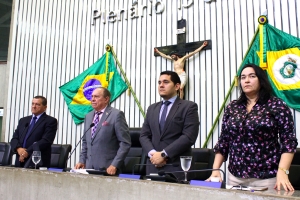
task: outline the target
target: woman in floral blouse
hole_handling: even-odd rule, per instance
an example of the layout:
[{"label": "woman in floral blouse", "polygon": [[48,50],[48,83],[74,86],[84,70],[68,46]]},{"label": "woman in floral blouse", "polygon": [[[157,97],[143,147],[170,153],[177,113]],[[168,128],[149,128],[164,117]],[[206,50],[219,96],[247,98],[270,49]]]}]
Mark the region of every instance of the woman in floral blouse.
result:
[{"label": "woman in floral blouse", "polygon": [[[289,183],[288,171],[298,144],[296,139],[293,118],[290,110],[281,99],[272,96],[272,89],[265,72],[258,66],[252,64],[248,64],[243,67],[239,78],[240,82],[241,95],[238,100],[234,100],[226,107],[223,118],[221,135],[213,150],[216,152],[213,168],[216,169],[220,168],[223,162],[226,161],[229,154],[228,177],[227,185],[240,185],[252,187],[268,187],[269,190],[273,188],[280,190],[281,184],[286,191],[294,191],[293,186]],[[221,176],[219,171],[213,171],[211,177],[219,177],[222,182]]]}]

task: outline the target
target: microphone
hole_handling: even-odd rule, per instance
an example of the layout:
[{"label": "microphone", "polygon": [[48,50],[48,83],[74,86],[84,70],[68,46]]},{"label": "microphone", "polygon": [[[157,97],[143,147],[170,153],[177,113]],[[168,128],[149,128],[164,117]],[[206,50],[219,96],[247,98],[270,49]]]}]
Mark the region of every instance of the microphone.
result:
[{"label": "microphone", "polygon": [[67,163],[70,158],[76,149],[79,144],[82,140],[83,138],[86,134],[95,124],[93,123],[91,123],[89,127],[84,133],[78,142],[75,147],[70,154],[70,155],[66,161],[65,166],[65,170],[67,167]]},{"label": "microphone", "polygon": [[[224,171],[220,169],[203,169],[201,170],[191,170],[187,171],[187,173],[194,172],[200,172],[215,171],[221,171],[223,174],[222,188],[225,188],[225,185],[226,175]],[[161,176],[162,176],[175,173],[182,173],[185,171],[180,171],[166,172],[163,170],[161,170],[157,173]]]},{"label": "microphone", "polygon": [[22,131],[19,139],[20,141],[23,136],[25,132],[25,131],[27,128],[29,124],[28,122],[27,122],[24,127],[23,131]]},{"label": "microphone", "polygon": [[[135,164],[132,168],[132,175],[134,175],[135,170],[136,166],[153,166],[153,164]],[[178,167],[179,165],[180,164],[173,163],[171,164],[166,164],[163,166],[169,166]]]}]

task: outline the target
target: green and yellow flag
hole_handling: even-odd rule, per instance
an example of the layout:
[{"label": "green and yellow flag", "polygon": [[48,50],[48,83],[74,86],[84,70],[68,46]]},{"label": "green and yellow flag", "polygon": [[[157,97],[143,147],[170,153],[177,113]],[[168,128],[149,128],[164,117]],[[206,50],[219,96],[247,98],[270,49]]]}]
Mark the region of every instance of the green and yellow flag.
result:
[{"label": "green and yellow flag", "polygon": [[76,77],[67,83],[59,87],[60,91],[61,91],[69,109],[75,123],[75,124],[79,124],[83,122],[85,115],[93,109],[91,106],[91,96],[94,89],[98,87],[104,87],[108,89],[111,93],[111,97],[110,102],[114,101],[117,97],[121,95],[128,87],[119,74],[115,66],[114,60],[110,52],[106,52],[102,57],[86,70]]},{"label": "green and yellow flag", "polygon": [[[300,111],[300,39],[282,31],[268,24],[266,16],[260,16],[258,20],[260,24],[258,28],[246,55],[241,65],[241,67],[249,63],[255,64],[261,67],[266,71],[275,95],[285,101],[288,106],[298,111]],[[238,75],[241,75],[239,68]]]}]

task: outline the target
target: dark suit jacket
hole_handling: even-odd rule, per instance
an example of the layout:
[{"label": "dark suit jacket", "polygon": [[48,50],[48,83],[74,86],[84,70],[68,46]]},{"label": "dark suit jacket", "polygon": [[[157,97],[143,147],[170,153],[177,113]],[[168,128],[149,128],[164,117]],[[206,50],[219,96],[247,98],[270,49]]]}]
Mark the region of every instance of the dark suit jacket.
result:
[{"label": "dark suit jacket", "polygon": [[127,123],[123,112],[119,110],[115,109],[108,105],[103,114],[99,122],[93,140],[91,137],[91,129],[88,129],[93,121],[95,111],[94,110],[87,114],[85,118],[84,126],[84,130],[87,131],[85,136],[82,141],[82,150],[80,156],[80,162],[85,164],[86,169],[94,169],[98,170],[101,168],[107,168],[112,165],[118,168],[118,172],[120,172],[124,166],[124,161],[130,149],[131,145],[131,140]]},{"label": "dark suit jacket", "polygon": [[[165,125],[164,130],[160,133],[159,122],[159,116],[162,102],[157,103],[153,104],[148,108],[146,117],[143,125],[140,137],[140,142],[145,152],[147,153],[153,149],[160,151],[165,150],[169,157],[167,163],[177,164],[177,166],[166,166],[162,168],[156,168],[153,166],[147,166],[146,174],[155,173],[159,170],[172,171],[182,171],[180,163],[180,156],[191,155],[191,147],[195,142],[197,138],[199,129],[199,124],[198,107],[196,103],[186,100],[182,100],[178,97],[175,101],[167,116]],[[147,164],[151,164],[148,158]]]},{"label": "dark suit jacket", "polygon": [[[19,163],[19,156],[17,153],[16,156],[15,167],[24,167],[24,165],[31,157],[32,151],[39,149],[41,152],[41,161],[43,167],[50,167],[51,155],[51,146],[55,138],[57,129],[57,119],[50,116],[45,113],[43,113],[38,120],[30,132],[24,148],[26,148],[29,155],[27,159],[26,158],[24,163]],[[26,116],[28,117],[21,118],[10,142],[12,151],[15,152],[18,147],[22,147],[24,139],[26,135],[32,116]]]}]

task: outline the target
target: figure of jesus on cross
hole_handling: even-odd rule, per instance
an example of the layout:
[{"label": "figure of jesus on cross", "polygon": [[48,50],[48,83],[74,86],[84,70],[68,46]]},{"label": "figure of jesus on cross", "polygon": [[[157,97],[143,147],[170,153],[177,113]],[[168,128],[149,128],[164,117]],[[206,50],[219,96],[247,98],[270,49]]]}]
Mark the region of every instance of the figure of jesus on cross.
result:
[{"label": "figure of jesus on cross", "polygon": [[187,80],[186,74],[184,70],[185,63],[186,59],[187,59],[199,52],[208,44],[206,40],[201,46],[194,51],[181,57],[180,56],[176,51],[172,51],[169,55],[167,55],[161,52],[156,48],[154,50],[156,54],[157,52],[160,56],[169,60],[173,60],[174,71],[179,75],[181,82],[180,90],[179,92],[179,96],[182,100],[184,96],[184,88],[186,84]]}]

